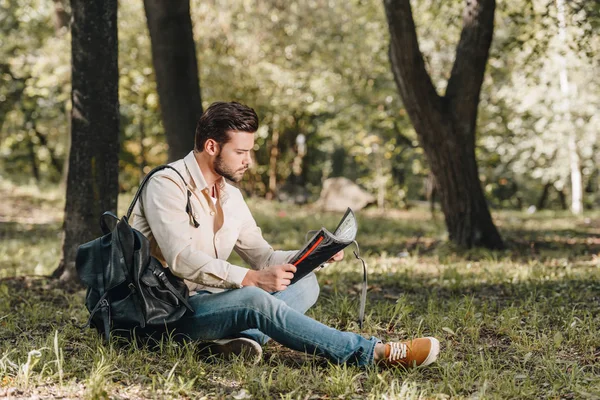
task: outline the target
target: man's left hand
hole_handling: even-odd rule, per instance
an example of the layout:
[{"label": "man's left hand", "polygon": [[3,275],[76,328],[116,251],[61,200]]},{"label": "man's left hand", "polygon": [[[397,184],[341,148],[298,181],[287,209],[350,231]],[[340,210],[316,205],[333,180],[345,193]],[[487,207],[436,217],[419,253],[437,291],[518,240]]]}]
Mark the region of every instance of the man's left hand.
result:
[{"label": "man's left hand", "polygon": [[344,258],[344,251],[342,250],[340,251],[330,258],[327,262],[328,263],[340,261]]}]

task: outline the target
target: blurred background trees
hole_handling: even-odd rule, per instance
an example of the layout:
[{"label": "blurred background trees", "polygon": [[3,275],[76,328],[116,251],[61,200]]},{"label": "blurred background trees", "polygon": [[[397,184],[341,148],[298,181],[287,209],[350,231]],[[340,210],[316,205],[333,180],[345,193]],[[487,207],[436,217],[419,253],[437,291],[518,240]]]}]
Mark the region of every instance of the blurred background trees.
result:
[{"label": "blurred background trees", "polygon": [[[326,177],[346,176],[377,196],[380,207],[408,207],[434,193],[430,168],[396,87],[387,53],[390,40],[383,2],[378,0],[222,1],[189,1],[190,25],[177,26],[193,33],[199,80],[194,83],[191,58],[185,63],[190,79],[190,105],[199,103],[204,107],[217,100],[238,100],[254,107],[261,119],[254,155],[257,164],[240,186],[250,195],[314,201]],[[566,1],[562,26],[556,0],[498,2],[494,18],[494,33],[480,95],[474,148],[482,190],[491,208],[576,208],[572,202],[574,170],[581,172],[581,208],[596,208],[600,202],[599,118],[600,42],[598,34],[600,7],[597,2]],[[0,175],[18,183],[36,182],[41,186],[60,184],[66,177],[71,112],[70,25],[71,6],[64,0],[17,0],[0,2]],[[170,144],[162,121],[166,108],[157,89],[156,63],[169,61],[153,47],[146,14],[150,1],[118,2],[120,129],[119,190],[130,191],[149,168],[168,161]],[[461,1],[421,0],[410,4],[425,69],[437,93],[445,93],[463,26],[462,15],[465,3]],[[189,37],[165,49],[192,55]],[[188,128],[174,128],[178,135],[192,135]]]}]

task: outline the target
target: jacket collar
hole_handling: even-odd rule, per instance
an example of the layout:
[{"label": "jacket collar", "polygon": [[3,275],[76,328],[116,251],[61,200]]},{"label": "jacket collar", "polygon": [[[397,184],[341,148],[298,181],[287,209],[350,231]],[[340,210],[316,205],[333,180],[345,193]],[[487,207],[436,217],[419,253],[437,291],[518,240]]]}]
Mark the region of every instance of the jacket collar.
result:
[{"label": "jacket collar", "polygon": [[[194,155],[194,151],[192,149],[183,159],[186,167],[192,179],[192,185],[201,191],[209,188]],[[226,181],[222,176],[216,183],[218,187],[219,191],[219,198],[222,205],[225,202],[228,196],[226,192]]]}]

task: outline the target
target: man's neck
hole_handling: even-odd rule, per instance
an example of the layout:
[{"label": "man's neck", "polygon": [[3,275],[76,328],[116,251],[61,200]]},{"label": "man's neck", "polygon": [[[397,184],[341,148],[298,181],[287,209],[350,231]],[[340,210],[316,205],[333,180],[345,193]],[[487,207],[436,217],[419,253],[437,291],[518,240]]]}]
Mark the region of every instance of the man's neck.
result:
[{"label": "man's neck", "polygon": [[222,178],[219,174],[214,171],[211,166],[211,162],[207,153],[194,151],[194,156],[208,187],[212,191],[214,187],[216,182]]}]

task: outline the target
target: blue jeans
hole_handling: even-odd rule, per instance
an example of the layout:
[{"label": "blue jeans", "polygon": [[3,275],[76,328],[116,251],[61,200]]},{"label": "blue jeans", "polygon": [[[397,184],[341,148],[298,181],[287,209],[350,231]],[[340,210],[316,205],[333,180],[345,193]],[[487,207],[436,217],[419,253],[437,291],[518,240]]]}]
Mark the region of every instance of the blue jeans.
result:
[{"label": "blue jeans", "polygon": [[177,325],[177,331],[193,339],[210,340],[241,336],[250,338],[261,344],[265,343],[271,338],[291,349],[325,357],[335,363],[350,363],[360,365],[367,365],[373,363],[375,345],[380,341],[374,337],[367,339],[355,333],[335,330],[303,314],[318,300],[319,288],[316,276],[312,273],[282,291],[271,294],[257,287],[245,287],[220,293],[200,292],[189,299],[195,313],[182,319]]}]

